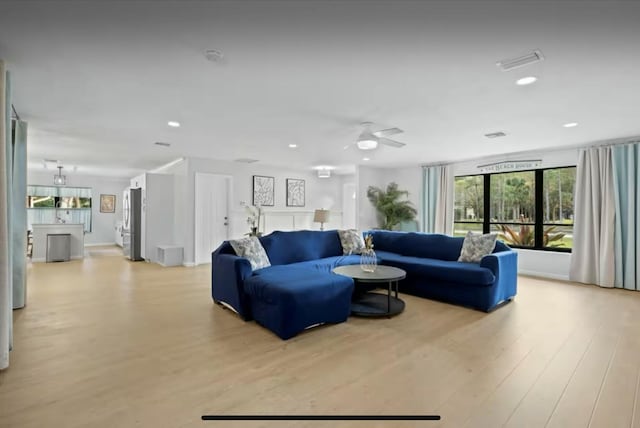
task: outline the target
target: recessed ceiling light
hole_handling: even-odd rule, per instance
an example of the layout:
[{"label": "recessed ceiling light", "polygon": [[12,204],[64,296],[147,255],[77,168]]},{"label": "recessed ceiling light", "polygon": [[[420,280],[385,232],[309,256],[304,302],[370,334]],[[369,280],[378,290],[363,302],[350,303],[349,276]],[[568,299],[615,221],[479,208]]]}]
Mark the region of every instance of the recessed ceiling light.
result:
[{"label": "recessed ceiling light", "polygon": [[569,122],[571,123],[567,123],[563,124],[563,127],[568,128],[576,127],[579,124],[575,122]]},{"label": "recessed ceiling light", "polygon": [[371,159],[367,157],[365,157],[361,160],[365,161],[369,161]]},{"label": "recessed ceiling light", "polygon": [[181,126],[179,122],[175,121],[170,121],[166,124],[168,124],[168,126],[176,128]]},{"label": "recessed ceiling light", "polygon": [[296,148],[299,146],[296,144],[289,144],[288,147],[291,148]]},{"label": "recessed ceiling light", "polygon": [[516,82],[516,84],[522,86],[531,84],[537,81],[537,77],[532,76],[529,76],[518,79]]}]

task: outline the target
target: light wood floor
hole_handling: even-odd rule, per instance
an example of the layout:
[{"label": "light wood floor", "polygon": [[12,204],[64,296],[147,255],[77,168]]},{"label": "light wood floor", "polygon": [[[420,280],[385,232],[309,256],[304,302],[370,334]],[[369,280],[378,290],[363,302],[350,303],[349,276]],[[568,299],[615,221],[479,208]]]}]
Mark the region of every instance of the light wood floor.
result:
[{"label": "light wood floor", "polygon": [[[208,265],[196,268],[163,268],[154,264],[129,262],[110,251],[97,251],[82,261],[52,264],[37,263],[29,266],[28,307],[13,314],[15,343],[10,368],[0,374],[0,427],[173,427],[204,426],[221,427],[499,427],[640,427],[640,293],[521,277],[516,301],[490,314],[405,295],[407,310],[393,319],[350,318],[347,323],[314,329],[286,342],[252,322],[246,323],[211,302]],[[201,414],[441,414],[442,422],[201,422]]]}]

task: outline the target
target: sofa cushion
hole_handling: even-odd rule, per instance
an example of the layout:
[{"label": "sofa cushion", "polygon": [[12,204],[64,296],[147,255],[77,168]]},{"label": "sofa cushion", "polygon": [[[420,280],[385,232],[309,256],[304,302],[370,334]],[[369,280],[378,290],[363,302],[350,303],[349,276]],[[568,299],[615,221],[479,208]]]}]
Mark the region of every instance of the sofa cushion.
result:
[{"label": "sofa cushion", "polygon": [[283,270],[285,273],[288,268],[301,268],[328,273],[332,272],[336,267],[348,265],[356,265],[360,263],[360,255],[348,255],[344,256],[329,257],[321,259],[294,263],[286,265],[281,265],[268,267],[268,268],[255,271],[254,274],[259,275],[272,272],[277,272]]},{"label": "sofa cushion", "polygon": [[493,284],[495,280],[495,276],[491,270],[474,263],[412,257],[384,251],[378,251],[377,254],[383,264],[385,264],[403,269],[409,274],[418,276],[427,279],[431,279],[469,285],[486,286]]},{"label": "sofa cushion", "polygon": [[228,241],[234,250],[239,257],[243,257],[248,259],[253,270],[259,269],[270,266],[270,262],[264,249],[258,238],[254,236]]},{"label": "sofa cushion", "polygon": [[372,236],[373,245],[376,252],[379,250],[387,251],[396,253],[401,254],[401,250],[404,244],[403,245],[402,239],[406,234],[405,232],[393,231],[382,231],[374,230],[366,233]]},{"label": "sofa cushion", "polygon": [[465,237],[458,261],[472,263],[479,263],[484,256],[490,254],[494,251],[497,238],[497,234],[486,234],[482,235],[473,233],[470,230]]},{"label": "sofa cushion", "polygon": [[428,258],[454,261],[458,259],[463,242],[463,238],[453,237],[440,234],[428,234],[413,232],[372,231],[373,241],[375,250],[387,251],[403,255],[422,258]]},{"label": "sofa cushion", "polygon": [[288,232],[276,231],[270,234],[260,238],[272,265],[281,265],[310,260],[314,260],[329,257],[338,256],[343,254],[342,248],[338,234],[336,230],[326,231],[317,231],[304,230]]},{"label": "sofa cushion", "polygon": [[413,233],[406,233],[401,242],[400,254],[413,257],[455,261],[458,259],[462,247],[463,239],[440,234],[431,234]]},{"label": "sofa cushion", "polygon": [[342,247],[343,251],[343,254],[348,255],[353,254],[357,254],[361,253],[364,248],[364,242],[362,234],[358,231],[354,229],[349,229],[347,230],[338,230],[338,232]]},{"label": "sofa cushion", "polygon": [[288,265],[290,266],[276,266],[258,271],[251,277],[245,280],[244,286],[246,294],[267,303],[274,303],[287,299],[303,305],[307,302],[327,300],[331,295],[343,293],[345,287],[353,287],[353,282],[349,277],[346,282],[343,276],[322,272],[308,268]]}]

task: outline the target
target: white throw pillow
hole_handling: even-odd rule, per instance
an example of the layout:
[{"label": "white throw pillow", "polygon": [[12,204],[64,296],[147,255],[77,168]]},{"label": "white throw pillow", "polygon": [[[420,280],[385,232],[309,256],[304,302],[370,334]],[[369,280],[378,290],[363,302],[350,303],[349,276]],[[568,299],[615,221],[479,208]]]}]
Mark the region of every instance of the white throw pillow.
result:
[{"label": "white throw pillow", "polygon": [[364,241],[361,233],[354,229],[350,229],[348,230],[338,230],[338,232],[343,250],[343,254],[347,255],[350,254],[357,254],[361,253],[364,248]]},{"label": "white throw pillow", "polygon": [[258,238],[254,236],[250,236],[250,237],[233,240],[228,241],[238,256],[246,258],[250,261],[252,270],[255,270],[271,266],[269,259],[264,248]]},{"label": "white throw pillow", "polygon": [[473,263],[479,263],[484,256],[492,253],[496,245],[497,235],[495,234],[476,235],[469,231],[465,237],[460,255],[458,261]]}]

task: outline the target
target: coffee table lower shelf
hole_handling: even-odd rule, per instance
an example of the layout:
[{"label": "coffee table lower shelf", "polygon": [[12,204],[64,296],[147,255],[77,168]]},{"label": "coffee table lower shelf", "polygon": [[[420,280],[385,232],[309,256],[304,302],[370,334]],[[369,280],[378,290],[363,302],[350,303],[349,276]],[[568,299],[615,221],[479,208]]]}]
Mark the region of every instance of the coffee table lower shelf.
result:
[{"label": "coffee table lower shelf", "polygon": [[361,295],[354,299],[351,304],[351,314],[356,316],[369,317],[387,317],[399,314],[405,310],[405,302],[398,298],[385,294],[370,292]]}]

